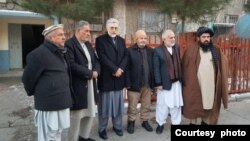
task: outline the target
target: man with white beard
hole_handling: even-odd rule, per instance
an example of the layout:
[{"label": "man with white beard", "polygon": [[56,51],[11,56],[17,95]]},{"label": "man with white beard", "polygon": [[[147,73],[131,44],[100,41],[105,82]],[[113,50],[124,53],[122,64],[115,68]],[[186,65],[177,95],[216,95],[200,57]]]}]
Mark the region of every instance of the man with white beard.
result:
[{"label": "man with white beard", "polygon": [[171,118],[171,124],[176,125],[180,124],[181,120],[181,106],[183,106],[182,92],[181,83],[181,66],[180,51],[179,47],[175,42],[175,35],[172,30],[167,30],[162,33],[163,44],[156,48],[154,52],[153,59],[155,86],[156,84],[157,93],[156,116],[156,120],[158,124],[158,128],[157,126],[156,131],[157,134],[161,134],[163,132],[164,126],[164,125],[169,114],[170,114]]}]

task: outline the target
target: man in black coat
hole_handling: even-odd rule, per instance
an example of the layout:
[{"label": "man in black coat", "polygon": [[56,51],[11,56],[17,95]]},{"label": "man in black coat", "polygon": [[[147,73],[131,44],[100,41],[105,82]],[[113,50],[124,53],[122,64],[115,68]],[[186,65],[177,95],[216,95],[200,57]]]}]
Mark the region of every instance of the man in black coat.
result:
[{"label": "man in black coat", "polygon": [[153,130],[148,121],[150,117],[150,113],[151,99],[152,89],[154,85],[153,82],[153,65],[152,63],[153,49],[148,47],[146,44],[147,44],[147,36],[144,30],[138,30],[135,35],[136,41],[136,42],[132,47],[128,48],[128,63],[127,68],[125,73],[126,79],[126,84],[128,91],[128,109],[127,113],[128,117],[128,122],[127,129],[128,133],[133,134],[134,132],[134,126],[136,118],[138,113],[137,109],[137,105],[139,101],[141,102],[140,115],[140,116],[142,123],[142,127],[144,127],[147,131],[152,132]]},{"label": "man in black coat", "polygon": [[96,40],[96,50],[99,57],[100,62],[101,66],[101,73],[98,79],[98,87],[100,91],[100,95],[98,107],[99,125],[99,136],[103,139],[107,139],[106,129],[108,122],[109,117],[112,117],[113,129],[118,136],[123,136],[122,125],[122,120],[124,108],[123,94],[123,90],[125,86],[125,81],[124,72],[126,68],[127,63],[126,48],[124,39],[117,35],[119,23],[117,19],[112,18],[107,21],[106,25],[107,33],[98,37]]},{"label": "man in black coat", "polygon": [[66,41],[65,46],[67,47],[70,60],[70,64],[72,73],[72,78],[73,94],[74,98],[73,106],[71,109],[71,118],[70,116],[71,126],[69,132],[69,141],[94,141],[93,139],[89,138],[92,126],[93,120],[97,111],[96,110],[94,94],[97,93],[96,84],[96,80],[95,80],[100,72],[100,66],[96,55],[94,49],[88,41],[90,36],[90,24],[86,21],[79,21],[75,26],[75,33],[73,37]]},{"label": "man in black coat", "polygon": [[45,29],[42,34],[46,37],[44,43],[27,55],[27,64],[24,70],[22,80],[26,91],[29,96],[34,96],[35,110],[35,123],[38,128],[38,141],[61,140],[61,133],[64,128],[69,128],[70,124],[70,114],[69,109],[72,105],[71,95],[70,88],[70,78],[68,72],[69,63],[67,65],[66,50],[64,49],[65,35],[64,37],[63,25],[54,25]]}]

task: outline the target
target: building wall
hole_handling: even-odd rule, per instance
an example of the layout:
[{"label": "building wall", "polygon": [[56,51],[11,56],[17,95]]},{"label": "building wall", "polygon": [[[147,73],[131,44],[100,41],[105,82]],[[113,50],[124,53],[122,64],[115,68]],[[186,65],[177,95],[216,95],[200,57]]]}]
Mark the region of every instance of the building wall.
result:
[{"label": "building wall", "polygon": [[244,10],[243,5],[244,7],[244,1],[246,0],[232,0],[231,3],[226,6],[225,7],[225,8],[218,13],[215,18],[215,22],[222,23],[224,22],[224,17],[226,14],[231,15],[238,15],[239,17],[244,14]]},{"label": "building wall", "polygon": [[40,19],[32,18],[34,19],[29,18],[7,17],[0,17],[0,26],[1,24],[0,33],[0,67],[0,71],[8,71],[10,68],[9,62],[10,64],[9,55],[9,48],[8,29],[8,25],[9,23],[20,24],[34,24],[45,25],[45,27],[49,26],[49,25],[53,24],[53,21],[49,19]]},{"label": "building wall", "polygon": [[129,34],[133,34],[138,30],[139,24],[138,26],[139,15],[141,10],[157,10],[156,6],[151,2],[147,1],[146,2],[140,1],[136,1],[138,2],[127,2],[126,5],[126,14],[127,12],[126,21],[126,34],[131,35]]},{"label": "building wall", "polygon": [[119,32],[120,36],[124,37],[126,33],[126,21],[127,23],[126,18],[127,15],[126,10],[126,3],[125,5],[126,0],[115,0],[114,3],[113,13],[113,17],[119,20],[119,27],[120,25]]}]

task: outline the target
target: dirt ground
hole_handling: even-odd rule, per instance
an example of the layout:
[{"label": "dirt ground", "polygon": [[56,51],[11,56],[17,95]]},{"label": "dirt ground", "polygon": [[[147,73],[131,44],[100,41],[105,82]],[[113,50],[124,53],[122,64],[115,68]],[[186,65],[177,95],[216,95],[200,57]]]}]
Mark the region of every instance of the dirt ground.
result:
[{"label": "dirt ground", "polygon": [[[1,103],[0,110],[0,141],[37,141],[37,130],[34,126],[34,110],[33,105],[34,107],[33,97],[28,97],[25,92],[23,88],[23,84],[21,82],[21,77],[0,77],[0,105]],[[141,125],[139,120],[137,120],[135,129],[137,133],[132,135],[129,134],[124,130],[124,136],[121,138],[115,135],[113,131],[110,122],[107,130],[109,138],[109,141],[124,141],[131,140],[136,141],[142,140],[137,136],[139,135],[143,134],[143,138],[144,137],[150,140],[154,139],[154,141],[161,141],[167,139],[169,140],[170,132],[164,132],[161,136],[154,133],[150,134],[142,129]],[[91,133],[91,137],[97,140],[102,140],[98,136],[98,121],[95,117]],[[155,129],[157,125],[154,116],[154,112],[152,111],[151,120],[152,125]],[[62,141],[67,141],[67,130],[64,130],[62,137]],[[126,130],[126,115],[123,123]],[[167,123],[166,126],[170,126]],[[157,139],[155,137],[161,137]],[[146,141],[148,140],[143,140]]]},{"label": "dirt ground", "polygon": [[3,141],[34,141],[36,137],[36,131],[34,127],[33,112],[33,97],[28,97],[25,92],[22,85],[20,76],[16,78],[0,78],[0,105],[1,103],[0,110],[1,110],[0,115],[0,140]]},{"label": "dirt ground", "polygon": [[[37,141],[37,131],[34,125],[33,97],[28,97],[25,92],[22,85],[20,77],[0,77],[0,141]],[[156,134],[155,131],[157,125],[155,121],[155,106],[156,105],[152,104],[152,109],[150,122],[154,129],[152,133],[146,132],[141,126],[140,120],[136,120],[135,134],[128,134],[126,130],[127,120],[126,113],[123,120],[124,137],[118,137],[112,130],[112,125],[110,122],[107,130],[109,141],[159,141],[170,141],[170,122],[168,117],[167,124],[165,124],[164,132],[160,135]],[[228,109],[224,109],[222,105],[221,113],[218,124],[224,124],[237,125],[244,124],[250,125],[250,109],[245,107],[250,107],[250,97],[243,99],[229,102],[229,106]],[[95,117],[90,137],[93,138],[97,141],[101,140],[98,135],[98,121]],[[67,130],[64,130],[62,137],[62,141],[67,141]],[[181,124],[189,124],[189,121],[183,117]]]}]

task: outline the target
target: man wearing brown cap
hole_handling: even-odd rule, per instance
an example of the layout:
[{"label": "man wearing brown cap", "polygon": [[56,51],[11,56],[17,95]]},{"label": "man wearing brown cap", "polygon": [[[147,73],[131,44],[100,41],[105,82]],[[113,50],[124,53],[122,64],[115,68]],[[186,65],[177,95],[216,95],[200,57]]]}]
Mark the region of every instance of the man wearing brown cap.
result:
[{"label": "man wearing brown cap", "polygon": [[197,119],[201,118],[201,125],[217,124],[219,116],[221,104],[221,100],[223,102],[224,108],[227,108],[228,99],[227,86],[227,77],[228,73],[227,68],[227,60],[226,58],[219,48],[216,47],[212,42],[212,38],[214,34],[212,30],[206,27],[199,27],[196,33],[197,39],[197,43],[187,48],[182,59],[183,81],[183,99],[184,103],[183,110],[183,116],[190,119],[190,125],[194,125],[197,124]]},{"label": "man wearing brown cap", "polygon": [[52,25],[44,30],[42,34],[46,37],[44,43],[27,55],[27,64],[25,67],[22,79],[24,86],[28,96],[34,96],[35,112],[35,124],[38,129],[38,141],[61,141],[61,134],[63,129],[69,128],[70,124],[70,113],[69,108],[72,104],[70,87],[69,66],[67,62],[66,50],[64,48],[65,37],[64,34],[63,25]]}]

